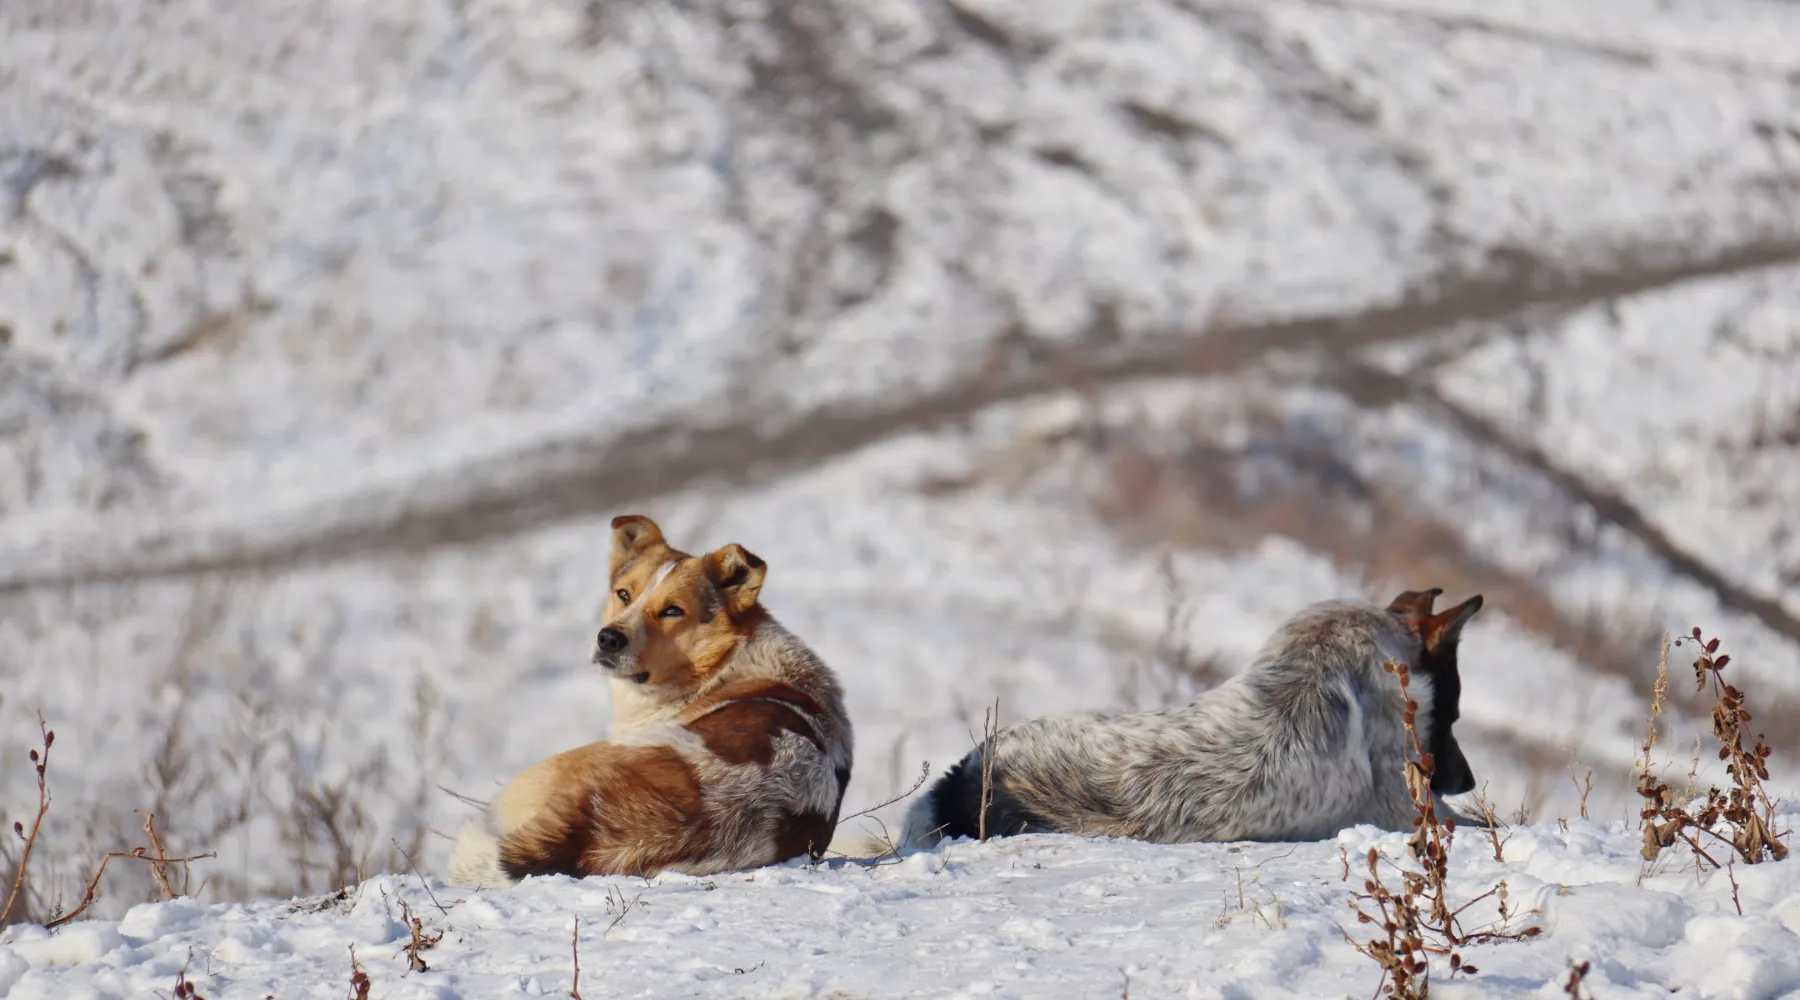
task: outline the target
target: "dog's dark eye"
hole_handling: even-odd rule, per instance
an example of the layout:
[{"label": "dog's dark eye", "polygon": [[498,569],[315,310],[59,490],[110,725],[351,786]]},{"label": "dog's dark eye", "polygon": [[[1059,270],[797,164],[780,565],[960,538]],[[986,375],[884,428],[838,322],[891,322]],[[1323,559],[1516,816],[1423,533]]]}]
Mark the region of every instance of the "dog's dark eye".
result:
[{"label": "dog's dark eye", "polygon": [[660,611],[660,617],[673,619],[682,617],[685,613],[679,606],[671,605]]},{"label": "dog's dark eye", "polygon": [[630,594],[628,590],[624,589],[617,589],[614,595],[623,603],[630,604]]}]

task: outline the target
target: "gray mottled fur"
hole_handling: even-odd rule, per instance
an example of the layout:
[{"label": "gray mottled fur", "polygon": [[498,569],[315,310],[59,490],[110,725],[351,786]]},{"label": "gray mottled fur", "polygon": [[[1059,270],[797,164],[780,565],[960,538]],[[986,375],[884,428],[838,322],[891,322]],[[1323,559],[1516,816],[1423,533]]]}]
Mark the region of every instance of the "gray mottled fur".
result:
[{"label": "gray mottled fur", "polygon": [[[1243,840],[1286,841],[1322,839],[1357,823],[1404,830],[1415,812],[1403,780],[1403,700],[1398,680],[1384,671],[1384,662],[1416,664],[1421,644],[1392,614],[1372,606],[1329,601],[1304,608],[1280,627],[1245,671],[1187,705],[1150,714],[1066,716],[1033,720],[1001,730],[994,755],[996,796],[1034,818],[1033,829],[1129,837],[1164,843]],[[938,812],[939,795],[927,793],[908,812],[902,843],[930,847],[948,818]],[[1431,680],[1415,672],[1410,691],[1419,708],[1415,726],[1424,735],[1432,712]],[[980,773],[979,748],[963,760],[964,773]]]}]

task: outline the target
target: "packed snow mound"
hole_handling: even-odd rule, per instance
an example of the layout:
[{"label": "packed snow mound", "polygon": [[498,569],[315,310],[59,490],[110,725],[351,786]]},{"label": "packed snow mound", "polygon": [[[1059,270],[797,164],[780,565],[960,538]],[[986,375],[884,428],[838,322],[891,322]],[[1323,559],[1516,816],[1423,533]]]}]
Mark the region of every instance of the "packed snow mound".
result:
[{"label": "packed snow mound", "polygon": [[[579,926],[580,989],[584,997],[990,997],[1171,996],[1217,998],[1371,995],[1379,974],[1343,937],[1364,935],[1347,904],[1366,876],[1363,858],[1371,845],[1392,858],[1403,853],[1402,836],[1363,827],[1317,843],[1165,845],[1040,834],[979,844],[965,839],[897,860],[793,864],[703,878],[533,878],[509,890],[464,892],[410,875],[386,875],[319,899],[206,906],[187,901],[140,905],[119,921],[91,921],[60,928],[12,927],[0,941],[0,989],[16,1000],[124,997],[171,989],[180,970],[208,1000],[338,994],[350,983],[352,951],[381,999],[565,995],[574,985],[574,940]],[[1451,894],[1467,899],[1504,883],[1513,928],[1540,927],[1536,938],[1464,949],[1478,975],[1450,980],[1447,966],[1432,969],[1435,997],[1558,997],[1572,962],[1591,962],[1585,988],[1596,998],[1680,997],[1759,1000],[1800,994],[1800,861],[1737,867],[1735,892],[1727,873],[1661,868],[1643,878],[1636,826],[1572,820],[1512,829],[1499,862],[1483,831],[1463,830],[1451,854]],[[441,941],[419,953],[428,970],[410,971],[408,912]],[[1471,929],[1497,919],[1495,897],[1469,908],[1463,922]]]},{"label": "packed snow mound", "polygon": [[[1263,529],[1220,550],[1177,539],[1168,562],[1096,515],[1088,493],[1121,470],[1098,445],[1166,413],[1167,439],[1285,460],[1324,453],[1341,481],[1392,490],[1466,548],[1464,562],[1529,581],[1556,612],[1642,635],[1702,623],[1725,636],[1768,720],[1799,696],[1800,546],[1784,514],[1800,502],[1799,218],[1793,210],[1800,5],[1759,0],[1058,0],[689,0],[671,5],[492,0],[386,7],[348,0],[179,0],[133,5],[3,0],[0,15],[0,802],[30,803],[38,710],[60,731],[52,808],[33,868],[43,890],[77,895],[95,857],[137,842],[136,808],[154,808],[171,844],[218,852],[209,899],[285,895],[338,885],[396,843],[429,862],[468,811],[438,786],[482,798],[532,761],[604,735],[610,704],[585,659],[604,585],[606,518],[639,510],[697,547],[739,541],[771,561],[770,606],[843,675],[859,745],[848,809],[883,801],[965,751],[993,698],[1010,721],[1059,711],[1159,707],[1232,673],[1278,621],[1309,601],[1449,582],[1380,582],[1360,549]],[[1449,586],[1490,600],[1466,651],[1465,745],[1497,802],[1574,814],[1572,773],[1594,766],[1593,815],[1621,816],[1648,684],[1641,671],[1598,668],[1480,574]],[[1547,463],[1578,471],[1765,606],[1753,616],[1544,478]],[[300,805],[323,799],[357,804],[341,850]]]}]

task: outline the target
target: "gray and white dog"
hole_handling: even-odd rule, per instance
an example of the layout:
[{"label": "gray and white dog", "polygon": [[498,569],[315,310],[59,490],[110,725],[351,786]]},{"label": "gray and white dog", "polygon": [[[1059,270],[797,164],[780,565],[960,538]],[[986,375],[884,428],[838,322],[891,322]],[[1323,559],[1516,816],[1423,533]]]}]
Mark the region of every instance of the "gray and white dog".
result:
[{"label": "gray and white dog", "polygon": [[[1246,670],[1185,706],[1148,714],[1067,716],[1039,719],[1003,728],[995,741],[985,828],[989,836],[1046,831],[1127,837],[1157,842],[1317,840],[1359,823],[1405,831],[1415,812],[1402,772],[1410,749],[1404,729],[1404,699],[1398,679],[1383,669],[1386,662],[1408,665],[1418,739],[1435,763],[1431,789],[1441,797],[1472,790],[1475,778],[1451,731],[1459,713],[1458,640],[1463,626],[1481,608],[1481,596],[1434,615],[1435,589],[1400,594],[1388,607],[1328,601],[1306,607],[1280,626]],[[952,768],[908,811],[902,846],[930,847],[944,837],[978,835],[983,795],[983,752],[979,746]]]}]

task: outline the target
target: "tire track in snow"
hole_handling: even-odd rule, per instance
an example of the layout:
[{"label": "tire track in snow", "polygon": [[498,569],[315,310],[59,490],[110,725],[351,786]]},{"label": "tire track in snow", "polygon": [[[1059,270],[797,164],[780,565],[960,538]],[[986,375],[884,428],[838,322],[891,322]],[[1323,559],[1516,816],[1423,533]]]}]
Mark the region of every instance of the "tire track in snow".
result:
[{"label": "tire track in snow", "polygon": [[1138,380],[1229,374],[1281,352],[1360,349],[1409,339],[1471,323],[1514,320],[1543,311],[1560,311],[1693,282],[1800,263],[1800,233],[1780,232],[1700,253],[1678,238],[1609,249],[1497,247],[1475,273],[1434,275],[1415,283],[1399,301],[1351,312],[1261,322],[1219,323],[1204,331],[1143,336],[1116,349],[1074,349],[1022,357],[1002,351],[989,355],[957,383],[925,395],[859,407],[831,406],[805,413],[695,411],[619,434],[607,428],[550,438],[423,472],[359,482],[299,500],[236,504],[102,522],[57,516],[18,519],[0,530],[0,592],[224,572],[266,571],[499,539],[552,524],[593,516],[709,481],[754,484],[815,466],[897,435],[949,427],[994,406],[1074,388],[1090,389]]}]

